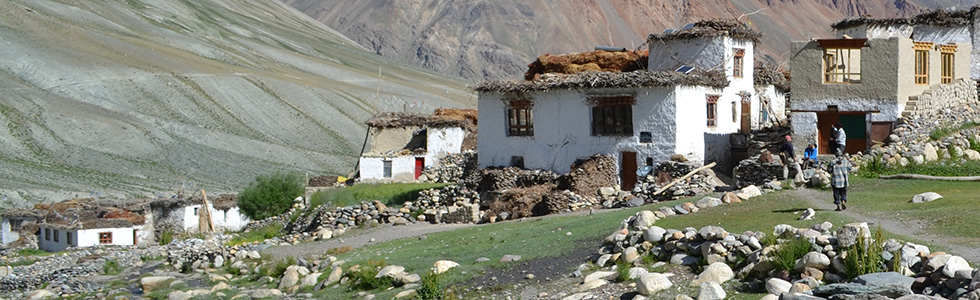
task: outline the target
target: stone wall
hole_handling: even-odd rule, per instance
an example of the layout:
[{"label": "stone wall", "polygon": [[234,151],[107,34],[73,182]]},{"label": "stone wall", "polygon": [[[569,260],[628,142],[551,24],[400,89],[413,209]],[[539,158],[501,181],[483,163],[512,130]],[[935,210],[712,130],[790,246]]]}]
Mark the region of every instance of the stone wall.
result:
[{"label": "stone wall", "polygon": [[953,108],[961,106],[972,101],[976,102],[977,96],[976,81],[969,79],[958,79],[949,84],[944,84],[934,85],[920,95],[910,96],[903,113],[904,117],[935,114],[943,109]]}]

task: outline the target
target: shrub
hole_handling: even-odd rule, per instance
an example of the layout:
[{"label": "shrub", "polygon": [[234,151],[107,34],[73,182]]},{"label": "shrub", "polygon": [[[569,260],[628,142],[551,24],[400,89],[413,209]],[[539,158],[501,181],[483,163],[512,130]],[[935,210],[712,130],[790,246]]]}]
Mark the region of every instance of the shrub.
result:
[{"label": "shrub", "polygon": [[275,237],[279,235],[282,229],[282,224],[271,224],[249,231],[237,235],[228,242],[228,244],[234,246],[259,241],[261,241]]},{"label": "shrub", "polygon": [[174,235],[172,231],[168,230],[165,230],[161,232],[160,237],[158,240],[159,245],[166,245],[173,241],[174,239]]},{"label": "shrub", "polygon": [[117,274],[121,271],[121,267],[116,261],[112,260],[107,260],[103,266],[103,273],[106,275],[113,275]]},{"label": "shrub", "polygon": [[322,190],[316,192],[310,196],[308,210],[312,210],[316,208],[325,204],[329,203],[330,198],[328,194]]},{"label": "shrub", "polygon": [[444,293],[441,281],[441,274],[436,274],[430,271],[426,276],[422,278],[420,284],[416,290],[417,296],[416,294],[417,299],[426,300],[443,299]]},{"label": "shrub", "polygon": [[239,195],[239,199],[238,203],[241,211],[254,220],[260,220],[269,217],[281,214],[289,210],[295,197],[303,195],[305,188],[302,178],[297,174],[288,174],[278,173],[276,174],[259,176],[243,191]]},{"label": "shrub", "polygon": [[870,159],[863,162],[859,170],[858,175],[867,178],[876,178],[885,171],[886,168],[884,163],[882,160],[882,155],[878,154]]},{"label": "shrub", "polygon": [[393,286],[393,282],[392,278],[385,276],[379,278],[375,278],[376,274],[385,266],[385,262],[382,258],[381,260],[368,260],[366,263],[355,270],[350,272],[348,276],[351,289],[364,290],[372,290],[384,287],[389,287]]},{"label": "shrub", "polygon": [[296,264],[296,260],[292,257],[288,257],[284,260],[276,261],[272,268],[268,270],[268,276],[275,278],[281,278],[285,272],[288,267]]},{"label": "shrub", "polygon": [[801,258],[812,250],[812,245],[806,239],[793,238],[781,244],[773,253],[771,257],[771,262],[775,270],[784,270],[793,272],[798,259]]},{"label": "shrub", "polygon": [[843,260],[847,270],[847,279],[852,279],[858,276],[865,274],[880,272],[885,270],[886,264],[882,256],[884,240],[880,225],[873,234],[871,239],[859,238],[865,234],[862,230],[856,243],[845,250],[846,255]]},{"label": "shrub", "polygon": [[630,269],[630,264],[620,259],[616,261],[617,270],[617,274],[616,281],[619,282],[624,282],[629,281]]},{"label": "shrub", "polygon": [[353,249],[354,248],[349,245],[345,245],[340,247],[335,248],[331,248],[326,251],[326,254],[331,255],[337,255],[352,251]]}]

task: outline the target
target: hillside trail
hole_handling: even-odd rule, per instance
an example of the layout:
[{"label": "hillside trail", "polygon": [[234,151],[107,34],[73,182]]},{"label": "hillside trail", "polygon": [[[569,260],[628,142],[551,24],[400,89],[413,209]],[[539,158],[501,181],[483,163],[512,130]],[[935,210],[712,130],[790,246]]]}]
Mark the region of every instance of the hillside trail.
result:
[{"label": "hillside trail", "polygon": [[[872,213],[862,209],[861,199],[850,199],[848,209],[838,212],[833,210],[837,207],[833,202],[832,192],[828,190],[796,189],[787,192],[808,200],[812,208],[820,213],[840,213],[859,221],[868,223],[870,228],[875,228],[880,225],[883,230],[902,236],[913,237],[921,241],[930,243],[939,247],[951,254],[963,257],[971,263],[980,264],[980,248],[976,248],[959,244],[953,237],[931,233],[926,230],[926,225],[922,220],[904,219],[899,215],[885,215],[885,213]],[[929,249],[934,252],[940,249]],[[844,224],[834,224],[839,226]]]}]

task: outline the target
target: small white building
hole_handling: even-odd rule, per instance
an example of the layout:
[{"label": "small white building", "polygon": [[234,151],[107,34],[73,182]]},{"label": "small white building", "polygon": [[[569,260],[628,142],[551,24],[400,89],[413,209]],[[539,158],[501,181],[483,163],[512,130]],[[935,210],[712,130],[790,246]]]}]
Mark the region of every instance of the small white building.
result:
[{"label": "small white building", "polygon": [[142,225],[135,225],[127,219],[97,219],[92,221],[63,224],[59,223],[38,223],[40,229],[38,240],[38,247],[42,250],[53,252],[61,251],[71,247],[86,247],[104,245],[132,246],[137,245],[143,240],[139,238]]},{"label": "small white building", "polygon": [[540,79],[518,82],[485,82],[475,87],[479,94],[478,109],[484,120],[479,123],[478,156],[479,167],[513,166],[567,173],[572,163],[595,154],[613,155],[618,161],[621,189],[631,190],[637,179],[637,169],[643,165],[651,165],[668,160],[674,154],[682,154],[688,159],[699,163],[718,162],[718,170],[732,170],[730,134],[741,131],[747,132],[758,123],[760,112],[753,76],[754,47],[761,35],[733,20],[700,21],[680,30],[651,35],[649,39],[650,51],[647,70],[628,72],[600,72],[592,71],[570,74],[543,74]]},{"label": "small white building", "polygon": [[[158,200],[150,204],[153,219],[157,230],[172,230],[176,232],[198,232],[200,228],[200,222],[204,199],[193,197],[191,198]],[[210,214],[215,230],[219,232],[224,231],[241,231],[250,222],[250,218],[242,213],[237,205],[237,197],[233,195],[220,195],[215,198],[209,199],[207,209]]]},{"label": "small white building", "polygon": [[438,112],[453,111],[465,112],[475,117],[475,110],[439,110],[436,114],[430,115],[410,113],[379,113],[366,122],[369,127],[371,140],[370,146],[361,156],[358,163],[358,170],[361,182],[413,181],[421,175],[425,168],[438,164],[439,160],[447,155],[460,153],[464,148],[464,142],[474,126],[470,121],[442,116]]}]

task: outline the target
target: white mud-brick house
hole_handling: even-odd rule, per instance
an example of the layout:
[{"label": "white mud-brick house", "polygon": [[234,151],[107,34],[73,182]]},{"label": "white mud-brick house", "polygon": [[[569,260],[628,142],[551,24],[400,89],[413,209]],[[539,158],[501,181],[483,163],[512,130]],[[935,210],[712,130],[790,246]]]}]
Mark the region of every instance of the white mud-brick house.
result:
[{"label": "white mud-brick house", "polygon": [[134,246],[146,241],[139,236],[142,226],[124,218],[114,218],[106,219],[100,218],[86,221],[68,222],[39,223],[38,247],[42,250],[52,252],[61,251],[71,247],[86,247],[104,245]]},{"label": "white mud-brick house", "polygon": [[36,211],[25,209],[11,208],[3,211],[0,215],[3,219],[0,222],[0,242],[4,246],[8,246],[23,239],[29,238],[35,234],[37,230],[37,221],[42,217]]},{"label": "white mud-brick house", "polygon": [[532,80],[517,82],[484,82],[475,87],[479,94],[478,109],[483,119],[479,124],[479,167],[512,166],[566,173],[574,161],[598,154],[611,155],[617,159],[621,189],[630,190],[636,182],[638,167],[669,160],[673,154],[682,154],[688,159],[699,163],[718,162],[720,170],[731,170],[730,133],[750,130],[753,118],[758,118],[757,100],[753,78],[753,52],[755,43],[761,36],[737,21],[701,21],[682,30],[650,35],[649,65],[644,69],[630,72],[590,71],[567,74],[543,74]]},{"label": "white mud-brick house", "polygon": [[[840,38],[793,42],[791,52],[791,69],[793,73],[791,110],[792,128],[798,148],[810,141],[817,142],[820,154],[830,154],[829,144],[832,124],[841,122],[847,137],[845,152],[854,153],[868,149],[873,143],[885,141],[902,115],[913,115],[950,107],[969,101],[976,101],[976,82],[970,78],[971,56],[972,50],[970,42],[957,42],[963,39],[939,39],[935,26],[923,24],[915,25],[904,19],[889,20],[885,23],[871,22],[864,18],[840,23],[833,26],[841,32]],[[928,34],[915,34],[921,27]]]},{"label": "white mud-brick house", "polygon": [[369,126],[370,146],[361,156],[358,163],[359,181],[364,182],[403,182],[417,180],[426,168],[436,165],[446,155],[459,153],[467,148],[464,144],[475,126],[476,112],[472,110],[450,109],[439,109],[433,115],[390,112],[377,114],[365,123]]},{"label": "white mud-brick house", "polygon": [[[205,212],[204,202],[202,196],[179,199],[167,199],[154,201],[150,204],[153,220],[155,224],[155,230],[162,232],[168,230],[174,233],[191,233],[200,232],[202,216]],[[208,199],[206,210],[215,231],[220,232],[228,231],[233,232],[240,231],[250,222],[250,218],[241,212],[237,204],[237,196],[228,194]],[[205,223],[208,218],[204,217]]]},{"label": "white mud-brick house", "polygon": [[[789,124],[786,108],[786,102],[790,88],[790,84],[782,73],[776,70],[765,67],[756,67],[754,77],[756,96],[758,100],[757,113],[750,115],[751,119],[751,129],[754,130],[777,126],[785,126]],[[742,110],[743,115],[749,112]]]}]

